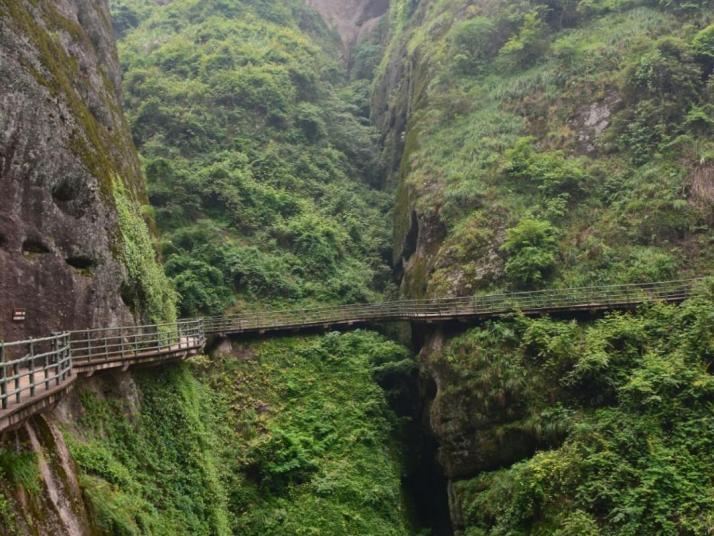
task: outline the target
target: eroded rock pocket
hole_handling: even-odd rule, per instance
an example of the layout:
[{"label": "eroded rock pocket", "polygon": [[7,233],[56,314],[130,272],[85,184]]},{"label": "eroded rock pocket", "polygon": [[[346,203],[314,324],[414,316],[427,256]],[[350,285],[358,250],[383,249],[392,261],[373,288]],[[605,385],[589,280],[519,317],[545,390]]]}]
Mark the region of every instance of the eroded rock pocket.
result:
[{"label": "eroded rock pocket", "polygon": [[51,191],[52,197],[56,205],[65,213],[78,218],[83,216],[88,205],[88,192],[83,180],[77,177],[63,177],[53,186]]},{"label": "eroded rock pocket", "polygon": [[51,253],[49,247],[43,243],[40,239],[35,237],[34,237],[24,239],[22,246],[22,251],[24,255],[38,255]]},{"label": "eroded rock pocket", "polygon": [[93,270],[96,266],[96,260],[88,256],[80,255],[67,257],[65,260],[68,265],[81,272],[86,275],[91,274]]}]

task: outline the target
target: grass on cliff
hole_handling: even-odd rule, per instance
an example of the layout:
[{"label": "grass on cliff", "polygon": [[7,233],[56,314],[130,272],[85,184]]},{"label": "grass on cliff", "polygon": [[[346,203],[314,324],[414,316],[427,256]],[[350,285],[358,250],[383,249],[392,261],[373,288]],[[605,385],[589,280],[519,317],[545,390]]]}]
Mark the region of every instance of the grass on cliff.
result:
[{"label": "grass on cliff", "polygon": [[177,294],[166,276],[158,259],[150,231],[143,216],[134,202],[130,200],[125,189],[119,181],[115,181],[113,189],[115,203],[121,235],[121,258],[126,268],[129,280],[120,290],[124,301],[144,316],[151,322],[160,324],[175,322],[177,315]]},{"label": "grass on cliff", "polygon": [[[524,1],[462,7],[457,2],[432,2],[418,25],[408,18],[395,21],[394,38],[403,38],[407,52],[419,60],[412,86],[416,88],[401,178],[410,188],[421,218],[444,225],[445,239],[429,246],[435,251],[420,282],[434,295],[474,292],[478,288],[530,288],[554,285],[579,285],[598,282],[633,282],[707,271],[711,265],[711,213],[698,185],[712,167],[712,110],[710,46],[711,13],[706,2],[686,4],[653,2],[550,2]],[[541,264],[540,259],[552,253],[536,247],[527,256],[516,248],[500,249],[509,231],[529,219],[552,225],[558,242],[553,263]],[[403,239],[413,206],[404,203],[396,212],[397,240]],[[514,258],[521,266],[517,276],[505,266]]]},{"label": "grass on cliff", "polygon": [[78,463],[82,488],[98,531],[104,534],[196,534],[243,534],[247,535],[322,534],[339,535],[368,534],[393,535],[409,533],[401,496],[401,464],[393,433],[398,425],[373,377],[375,371],[408,358],[406,350],[372,333],[360,332],[319,337],[293,338],[241,345],[234,356],[213,359],[197,358],[193,363],[136,373],[139,408],[135,413],[126,399],[114,396],[107,398],[87,389],[80,394],[85,412],[76,429],[66,433],[73,458]]}]

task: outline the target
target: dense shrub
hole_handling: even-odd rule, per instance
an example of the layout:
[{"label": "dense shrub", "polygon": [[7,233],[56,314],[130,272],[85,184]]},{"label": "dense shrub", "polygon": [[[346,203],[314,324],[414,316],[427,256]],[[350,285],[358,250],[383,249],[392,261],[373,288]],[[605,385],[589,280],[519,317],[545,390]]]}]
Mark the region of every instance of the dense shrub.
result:
[{"label": "dense shrub", "polygon": [[[493,471],[484,471],[474,478],[455,483],[453,491],[455,504],[463,515],[468,534],[705,534],[714,527],[711,473],[714,461],[710,446],[714,438],[709,423],[714,382],[709,372],[712,334],[714,315],[710,293],[681,306],[649,305],[636,315],[618,313],[585,325],[549,319],[517,319],[488,326],[489,338],[471,332],[449,343],[442,365],[462,379],[447,394],[472,409],[467,418],[480,424],[474,433],[483,436],[537,421],[542,410],[558,400],[564,433],[555,444],[546,444],[542,435],[545,423],[530,429],[543,450]],[[513,387],[500,395],[510,400],[509,408],[523,408],[485,421],[473,409],[497,403],[503,381]],[[496,391],[490,398],[474,387],[485,380],[495,381]],[[528,378],[518,389],[514,378]]]},{"label": "dense shrub", "polygon": [[530,218],[524,218],[514,227],[507,231],[506,239],[501,249],[507,256],[505,268],[506,274],[512,284],[520,288],[532,288],[542,285],[552,274],[556,264],[556,254],[558,249],[556,229],[549,222]]},{"label": "dense shrub", "polygon": [[455,54],[454,60],[460,72],[469,73],[475,72],[484,67],[497,51],[493,46],[496,24],[492,19],[485,17],[475,17],[458,23],[452,31],[452,37]]},{"label": "dense shrub", "polygon": [[[261,299],[280,303],[306,300],[372,299],[371,282],[385,270],[383,251],[388,247],[387,218],[388,196],[372,190],[368,184],[378,184],[376,136],[364,118],[368,94],[339,74],[333,34],[297,0],[282,5],[238,0],[201,3],[189,0],[153,7],[138,0],[123,0],[112,5],[122,32],[121,57],[125,72],[125,101],[134,137],[144,161],[158,226],[163,234],[168,271],[180,291],[183,313],[215,313],[233,303]],[[358,59],[366,73],[376,51],[365,48]]]}]

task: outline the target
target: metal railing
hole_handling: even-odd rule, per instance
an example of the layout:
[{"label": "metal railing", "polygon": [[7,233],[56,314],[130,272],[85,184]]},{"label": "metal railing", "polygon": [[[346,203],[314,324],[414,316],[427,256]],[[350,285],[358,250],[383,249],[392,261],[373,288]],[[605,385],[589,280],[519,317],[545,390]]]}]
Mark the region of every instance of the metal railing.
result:
[{"label": "metal railing", "polygon": [[203,328],[203,319],[181,320],[173,323],[88,329],[70,333],[70,345],[75,364],[79,366],[100,362],[129,360],[201,348],[205,345],[205,332]]},{"label": "metal railing", "polygon": [[9,343],[0,343],[0,410],[6,410],[13,405],[17,405],[33,398],[41,392],[48,392],[54,387],[59,386],[72,376],[72,357],[69,333],[63,333],[49,337]]},{"label": "metal railing", "polygon": [[558,311],[625,308],[649,301],[678,302],[687,298],[704,278],[695,278],[651,283],[599,286],[504,293],[481,296],[437,299],[406,300],[369,304],[362,304],[306,309],[290,309],[258,312],[247,315],[234,315],[210,317],[205,319],[205,330],[207,334],[241,333],[329,325],[397,320],[433,320],[464,317],[490,318],[518,311],[528,314]]},{"label": "metal railing", "polygon": [[90,372],[104,368],[154,361],[156,357],[182,355],[201,350],[205,346],[207,334],[233,334],[395,320],[432,321],[465,318],[487,319],[519,311],[528,314],[568,311],[629,308],[648,301],[679,302],[693,295],[704,278],[625,285],[601,286],[494,294],[485,296],[416,300],[402,300],[372,304],[356,304],[330,307],[265,311],[247,314],[182,320],[171,323],[89,329],[59,334],[47,338],[0,344],[0,418],[3,411],[48,395],[53,387],[71,379],[74,372]]}]

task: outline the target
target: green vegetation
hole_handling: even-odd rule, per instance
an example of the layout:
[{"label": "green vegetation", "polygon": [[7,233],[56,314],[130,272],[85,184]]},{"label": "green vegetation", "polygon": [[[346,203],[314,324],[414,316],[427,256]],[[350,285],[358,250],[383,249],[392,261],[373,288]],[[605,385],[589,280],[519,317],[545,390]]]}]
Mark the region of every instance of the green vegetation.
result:
[{"label": "green vegetation", "polygon": [[[649,0],[532,0],[481,2],[399,0],[391,4],[388,50],[378,69],[376,86],[394,89],[389,95],[376,94],[378,109],[409,110],[401,165],[395,175],[400,197],[395,209],[395,252],[409,251],[403,289],[410,297],[464,295],[511,289],[532,289],[671,279],[711,273],[714,266],[712,220],[714,19],[710,1],[676,2]],[[711,290],[707,297],[678,307],[653,305],[631,314],[612,314],[596,321],[515,318],[487,324],[445,341],[443,350],[432,349],[421,365],[439,386],[430,416],[441,447],[439,457],[454,482],[449,491],[456,524],[465,536],[547,534],[567,535],[708,534],[714,531],[712,432],[712,347],[714,320]],[[393,83],[394,65],[408,65],[408,82]],[[419,219],[419,238],[409,226],[415,212]]]},{"label": "green vegetation", "polygon": [[[364,80],[348,80],[334,53],[339,44],[315,13],[296,0],[278,4],[235,0],[228,2],[175,1],[165,6],[141,0],[117,0],[111,3],[118,32],[123,36],[120,53],[125,72],[124,89],[126,107],[136,143],[142,154],[157,222],[162,234],[166,271],[176,285],[183,314],[219,313],[230,307],[237,309],[260,301],[262,308],[269,304],[352,302],[373,299],[389,286],[387,213],[390,198],[369,186],[379,181],[375,135],[368,121],[368,97]],[[377,51],[366,47],[361,53],[358,71],[367,77]]]},{"label": "green vegetation", "polygon": [[0,448],[0,533],[11,535],[19,534],[18,521],[18,502],[12,499],[15,492],[20,489],[22,493],[35,494],[40,490],[40,478],[36,453],[29,451],[17,451]]},{"label": "green vegetation", "polygon": [[156,251],[147,225],[135,204],[130,201],[123,186],[118,181],[114,183],[114,200],[117,212],[122,239],[122,259],[131,282],[122,288],[123,298],[129,304],[142,307],[138,310],[153,323],[172,322],[176,320],[176,295],[156,258]]},{"label": "green vegetation", "polygon": [[[370,301],[390,291],[388,215],[390,196],[378,190],[381,181],[375,132],[369,121],[369,78],[376,66],[379,47],[366,41],[355,53],[350,77],[337,56],[338,41],[315,13],[298,0],[283,2],[177,0],[165,5],[145,0],[113,0],[111,4],[124,72],[125,107],[149,184],[151,208],[161,234],[165,272],[175,285],[182,315],[195,315],[287,305]],[[142,399],[139,414],[126,417],[119,401],[82,393],[86,416],[71,433],[72,453],[81,468],[83,489],[100,532],[128,534],[408,534],[400,487],[401,459],[393,434],[399,426],[373,376],[387,373],[393,361],[405,364],[405,350],[373,334],[359,333],[253,344],[241,349],[250,359],[231,357],[197,361],[164,374],[145,373],[137,377]],[[172,297],[155,272],[141,261],[151,256],[147,234],[142,240],[124,245],[129,273],[149,302],[152,319]],[[138,213],[125,205],[121,189],[115,195],[123,228],[138,226]]]},{"label": "green vegetation", "polygon": [[[473,411],[465,416],[456,408],[448,409],[455,419],[474,424],[485,445],[507,441],[517,429],[523,444],[530,446],[529,458],[506,453],[504,468],[484,471],[474,478],[456,483],[454,492],[470,535],[493,534],[707,534],[714,529],[714,487],[711,476],[714,470],[712,414],[714,395],[714,379],[710,372],[714,350],[714,311],[711,282],[708,294],[681,307],[657,305],[644,308],[637,315],[616,313],[588,324],[542,319],[517,318],[511,321],[496,322],[452,340],[444,354],[444,364],[459,378],[440,404],[456,403]],[[492,456],[515,451],[505,444],[488,454]]]},{"label": "green vegetation", "polygon": [[18,453],[5,450],[0,450],[0,474],[4,480],[14,486],[21,487],[26,490],[31,491],[38,489],[39,473],[37,466],[37,461],[35,453],[29,452],[22,452]]},{"label": "green vegetation", "polygon": [[81,484],[98,531],[110,534],[243,534],[248,535],[317,534],[346,535],[361,534],[408,534],[400,493],[400,460],[393,436],[397,423],[373,377],[407,358],[405,349],[374,334],[358,332],[341,335],[336,332],[320,338],[286,339],[245,345],[238,350],[241,357],[197,358],[193,363],[135,375],[142,405],[135,414],[121,397],[102,398],[94,391],[83,391],[80,395],[85,411],[76,428],[66,432],[72,454],[81,471]]},{"label": "green vegetation", "polygon": [[[712,202],[714,28],[710,2],[655,0],[528,0],[485,2],[396,0],[392,1],[385,57],[377,40],[364,42],[351,54],[350,76],[334,54],[338,39],[302,1],[232,0],[112,0],[114,23],[121,42],[125,105],[149,184],[151,211],[162,234],[161,252],[176,295],[159,269],[146,220],[136,205],[142,193],[109,161],[105,134],[82,109],[74,153],[107,181],[120,218],[117,245],[131,281],[122,289],[125,301],[154,321],[175,319],[174,302],[186,316],[292,305],[367,301],[391,294],[387,221],[392,199],[384,191],[377,135],[368,118],[392,107],[409,111],[407,131],[390,133],[404,144],[395,209],[396,251],[417,255],[406,267],[403,293],[441,295],[674,278],[709,271],[713,264]],[[440,444],[439,458],[452,473],[451,507],[466,536],[536,534],[707,534],[714,531],[712,428],[714,311],[710,294],[677,307],[658,304],[588,322],[516,317],[486,324],[450,339],[420,363],[438,387],[430,413]],[[384,535],[413,533],[400,488],[405,469],[395,433],[401,427],[376,382],[414,371],[405,349],[377,335],[360,331],[312,338],[283,338],[234,346],[231,356],[201,357],[176,367],[137,372],[138,400],[128,400],[110,388],[80,391],[84,415],[65,431],[96,532],[109,534]],[[47,64],[37,78],[76,105],[71,75],[57,73],[52,39],[33,38]],[[34,459],[0,454],[0,474],[13,485],[32,489]],[[52,27],[83,40],[81,30],[55,17]],[[395,73],[412,78],[390,83],[395,92],[379,98],[379,90]],[[2,489],[0,519],[11,525],[11,508]],[[30,35],[36,27],[15,8],[12,14]]]},{"label": "green vegetation", "polygon": [[[409,99],[411,112],[398,182],[409,191],[410,203],[400,203],[396,208],[397,252],[402,245],[412,208],[432,227],[443,225],[445,238],[430,244],[425,258],[415,264],[423,275],[411,274],[434,295],[471,293],[475,273],[480,290],[634,281],[706,272],[712,265],[711,216],[708,179],[712,165],[712,13],[710,3],[539,1],[476,3],[464,8],[461,2],[441,0],[419,4],[419,17],[410,18],[411,4],[403,0],[392,5],[391,47],[379,70],[378,85],[390,77],[387,69],[396,54],[406,54],[415,65],[411,73],[415,95],[391,95],[391,100]],[[547,222],[555,229],[556,248],[534,248],[527,254],[503,243],[522,219]],[[480,226],[485,234],[491,230],[490,247],[478,247],[479,257],[460,256]],[[662,270],[647,269],[643,259],[661,259]]]},{"label": "green vegetation", "polygon": [[526,288],[534,286],[540,286],[554,269],[556,261],[555,252],[557,245],[554,227],[547,221],[531,219],[523,219],[514,228],[507,230],[507,237],[501,249],[509,256],[505,268],[506,275],[515,285]]},{"label": "green vegetation", "polygon": [[212,409],[211,392],[195,378],[187,367],[181,366],[158,372],[146,372],[135,375],[141,397],[141,411],[137,414],[127,414],[126,399],[99,397],[94,391],[82,391],[80,397],[85,413],[78,423],[78,431],[65,434],[72,454],[80,470],[80,482],[93,522],[100,533],[129,535],[150,534],[230,534],[225,492],[220,479],[221,469],[217,453],[223,429],[218,428],[220,412]]}]

